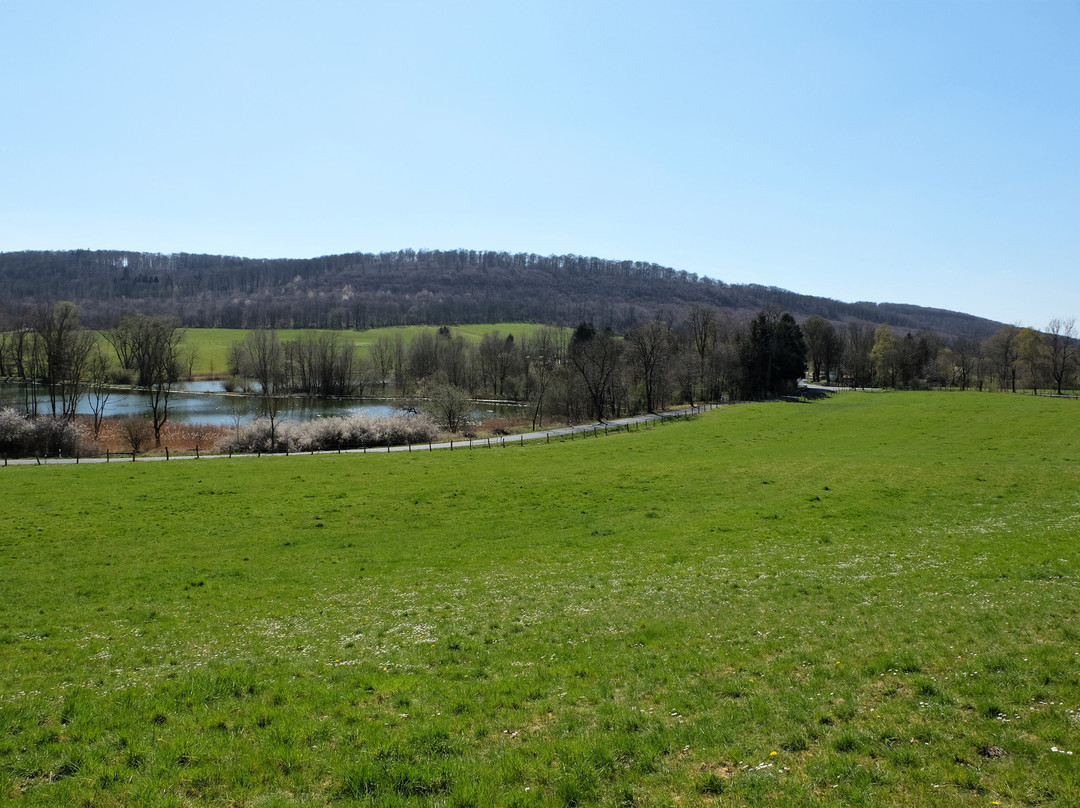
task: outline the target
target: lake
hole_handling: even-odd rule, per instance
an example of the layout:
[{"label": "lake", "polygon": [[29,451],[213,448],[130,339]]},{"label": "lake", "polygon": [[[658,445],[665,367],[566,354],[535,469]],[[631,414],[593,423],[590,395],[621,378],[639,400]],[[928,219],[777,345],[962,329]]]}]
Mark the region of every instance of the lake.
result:
[{"label": "lake", "polygon": [[[169,421],[216,426],[231,426],[252,422],[263,415],[262,401],[256,396],[224,393],[221,381],[181,382],[169,400]],[[309,420],[317,417],[363,415],[384,417],[403,412],[398,403],[382,399],[349,398],[345,399],[323,399],[303,397],[280,398],[279,417],[283,420]],[[142,391],[112,391],[106,406],[106,417],[140,415],[148,415],[148,395]],[[21,384],[0,383],[0,407],[12,407],[23,411],[27,387]],[[477,404],[473,416],[478,419],[517,410],[513,405]],[[41,386],[37,386],[38,412],[48,412],[47,390]],[[78,414],[91,416],[92,412],[85,396],[79,403]]]},{"label": "lake", "polygon": [[[169,421],[224,426],[247,423],[263,415],[262,402],[255,396],[223,393],[221,381],[182,382],[169,398]],[[306,420],[318,417],[362,414],[381,417],[403,412],[401,407],[383,400],[361,399],[340,399],[330,400],[288,397],[280,399],[279,411],[281,419]],[[106,417],[138,415],[148,415],[148,396],[144,391],[112,391],[105,407]],[[22,411],[27,393],[25,384],[0,383],[0,407],[13,407]],[[47,390],[38,385],[38,412],[48,412]],[[92,415],[91,409],[85,397],[79,402],[77,414]]]}]

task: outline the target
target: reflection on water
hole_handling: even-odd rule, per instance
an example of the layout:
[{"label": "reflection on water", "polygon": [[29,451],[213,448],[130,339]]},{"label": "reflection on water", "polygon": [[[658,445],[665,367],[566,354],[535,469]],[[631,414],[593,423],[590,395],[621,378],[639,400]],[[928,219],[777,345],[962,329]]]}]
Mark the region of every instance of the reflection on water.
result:
[{"label": "reflection on water", "polygon": [[[247,423],[264,415],[262,403],[258,398],[224,393],[219,381],[183,382],[169,399],[169,421],[218,426],[230,426]],[[294,420],[307,420],[319,417],[364,414],[376,417],[388,416],[403,411],[399,407],[376,401],[360,399],[325,400],[310,398],[284,398],[280,400],[279,418]],[[106,405],[106,416],[146,415],[148,411],[148,395],[140,391],[112,391]],[[0,383],[0,407],[13,407],[23,410],[29,391],[24,385]],[[43,387],[37,387],[38,412],[47,412],[49,407],[47,392]],[[80,402],[77,412],[89,416],[92,412],[85,397]]]}]

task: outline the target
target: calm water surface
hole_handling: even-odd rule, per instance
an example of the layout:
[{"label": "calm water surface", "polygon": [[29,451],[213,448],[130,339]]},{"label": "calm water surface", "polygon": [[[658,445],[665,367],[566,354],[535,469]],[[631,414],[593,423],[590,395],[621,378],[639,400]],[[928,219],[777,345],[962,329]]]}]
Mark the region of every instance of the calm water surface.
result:
[{"label": "calm water surface", "polygon": [[[252,422],[265,414],[259,397],[224,393],[221,381],[182,382],[169,399],[169,421],[216,426],[232,426]],[[403,408],[386,400],[356,398],[340,399],[294,398],[279,398],[279,417],[283,420],[309,420],[317,417],[363,415],[384,417],[405,412]],[[112,391],[106,405],[106,417],[138,415],[148,415],[148,395],[141,391]],[[24,410],[26,398],[31,392],[26,385],[0,382],[0,406]],[[472,416],[478,419],[519,411],[515,405],[478,404]],[[38,412],[43,413],[50,411],[45,387],[37,386]],[[85,395],[77,408],[78,414],[91,416],[92,412]]]},{"label": "calm water surface", "polygon": [[[169,421],[224,426],[247,423],[263,416],[262,404],[257,397],[223,393],[220,381],[183,382],[169,399]],[[376,417],[392,415],[404,411],[399,407],[381,400],[361,399],[345,399],[327,400],[308,398],[282,398],[280,402],[279,412],[282,419],[307,420],[319,417],[364,414]],[[106,416],[146,415],[148,411],[148,396],[144,391],[112,391],[106,405]],[[2,383],[0,387],[0,407],[10,406],[22,410],[29,392],[25,385]],[[49,407],[46,389],[38,386],[38,412],[47,412]],[[85,397],[79,402],[78,413],[88,415],[93,414]]]}]

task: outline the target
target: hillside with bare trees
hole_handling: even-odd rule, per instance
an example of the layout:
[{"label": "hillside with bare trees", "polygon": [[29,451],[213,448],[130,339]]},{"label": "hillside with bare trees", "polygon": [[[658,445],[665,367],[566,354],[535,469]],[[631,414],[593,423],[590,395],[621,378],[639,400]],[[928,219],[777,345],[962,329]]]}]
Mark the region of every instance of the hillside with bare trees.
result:
[{"label": "hillside with bare trees", "polygon": [[226,256],[79,250],[0,253],[0,306],[8,316],[41,302],[72,301],[79,306],[85,323],[104,328],[130,313],[178,316],[184,326],[263,328],[366,328],[390,325],[429,324],[433,325],[515,321],[567,325],[589,322],[621,332],[657,316],[678,319],[694,306],[706,305],[735,314],[751,315],[764,308],[780,308],[801,321],[814,314],[837,323],[854,320],[915,332],[926,330],[953,337],[985,338],[1001,324],[958,312],[896,303],[842,302],[766,286],[731,284],[650,263],[582,257],[460,250],[445,251],[405,250],[380,254],[355,253],[306,259],[253,259]]}]

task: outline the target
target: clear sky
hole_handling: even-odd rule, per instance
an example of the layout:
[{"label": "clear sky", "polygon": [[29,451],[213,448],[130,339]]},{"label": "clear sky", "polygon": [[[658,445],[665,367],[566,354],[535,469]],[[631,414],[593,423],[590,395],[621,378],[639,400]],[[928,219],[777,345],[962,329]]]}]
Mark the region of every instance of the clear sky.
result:
[{"label": "clear sky", "polygon": [[0,0],[0,251],[79,248],[288,257],[411,248],[500,250],[649,261],[734,283],[758,283],[850,301],[902,302],[957,310],[1039,328],[1055,317],[1080,317],[1080,0],[706,2],[639,0],[241,1]]}]

